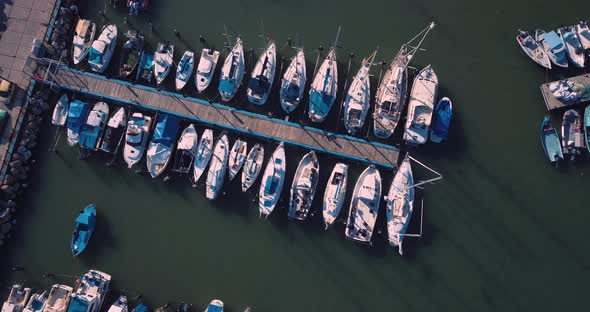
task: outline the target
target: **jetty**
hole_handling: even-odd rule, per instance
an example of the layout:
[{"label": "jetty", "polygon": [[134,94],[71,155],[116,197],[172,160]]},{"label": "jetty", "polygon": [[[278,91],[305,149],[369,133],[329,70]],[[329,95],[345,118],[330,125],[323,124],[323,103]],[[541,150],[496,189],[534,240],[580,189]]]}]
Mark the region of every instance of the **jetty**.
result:
[{"label": "jetty", "polygon": [[[540,87],[541,93],[543,97],[547,110],[550,111],[564,108],[569,107],[577,106],[581,104],[586,103],[590,101],[590,74],[585,74],[577,76],[556,81],[543,84]],[[550,89],[550,85],[564,81],[571,82],[578,88],[584,88],[589,91],[582,92],[584,93],[578,98],[574,100],[570,101],[564,101],[554,96],[552,91]]]}]

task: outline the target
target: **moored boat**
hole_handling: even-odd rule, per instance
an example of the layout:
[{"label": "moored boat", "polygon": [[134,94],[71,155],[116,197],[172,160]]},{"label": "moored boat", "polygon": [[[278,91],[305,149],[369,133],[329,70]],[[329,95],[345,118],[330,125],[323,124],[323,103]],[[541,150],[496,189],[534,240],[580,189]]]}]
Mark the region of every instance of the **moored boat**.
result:
[{"label": "moored boat", "polygon": [[245,192],[249,189],[256,180],[261,170],[264,157],[264,149],[261,145],[257,143],[253,147],[248,154],[242,173],[242,191]]},{"label": "moored boat", "polygon": [[578,35],[573,27],[564,27],[557,29],[557,31],[565,45],[566,49],[566,53],[571,63],[577,67],[583,68],[585,63],[583,49],[580,42]]},{"label": "moored boat", "polygon": [[101,139],[98,144],[98,149],[110,154],[113,154],[116,150],[117,147],[123,138],[125,134],[125,128],[127,124],[127,120],[125,111],[125,107],[121,107],[113,113],[109,119]]},{"label": "moored boat", "polygon": [[138,112],[132,114],[127,125],[127,128],[125,136],[124,159],[128,166],[129,169],[138,162],[140,161],[143,156],[151,127],[152,117],[151,117]]},{"label": "moored boat", "polygon": [[89,104],[78,100],[74,100],[76,101],[71,102],[69,107],[67,121],[67,140],[69,145],[73,146],[79,143],[80,137],[80,132],[89,112],[90,108]]},{"label": "moored boat", "polygon": [[585,51],[586,50],[590,49],[590,30],[588,24],[588,22],[584,21],[580,21],[576,26],[576,31],[582,47]]},{"label": "moored boat", "polygon": [[160,114],[157,119],[157,122],[152,139],[149,144],[146,155],[146,166],[152,178],[158,177],[166,168],[170,160],[173,149],[178,135],[180,119],[174,115]]},{"label": "moored boat", "polygon": [[94,40],[96,33],[96,24],[88,20],[84,19],[80,19],[77,23],[75,29],[75,33],[73,38],[72,51],[73,63],[76,65],[80,63],[88,54]]},{"label": "moored boat", "polygon": [[227,101],[231,100],[242,82],[245,71],[245,68],[242,39],[238,37],[230,53],[227,55],[221,70],[221,74],[220,83],[218,89],[219,92],[223,101]]},{"label": "moored boat", "polygon": [[297,220],[305,220],[307,217],[313,201],[319,177],[319,162],[314,151],[311,151],[305,155],[300,161],[293,180],[290,192],[290,197],[288,213],[288,217]]},{"label": "moored boat", "polygon": [[194,66],[194,52],[190,51],[185,51],[177,67],[175,83],[176,90],[179,91],[184,88],[184,87],[190,78],[192,74]]},{"label": "moored boat", "polygon": [[230,181],[235,177],[243,165],[246,160],[247,154],[247,142],[240,139],[237,139],[234,144],[229,155],[229,159],[228,163],[229,169],[229,175]]},{"label": "moored boat", "polygon": [[212,300],[205,310],[205,312],[223,312],[224,310],[224,305],[222,301],[217,299],[213,299],[215,300]]},{"label": "moored boat", "polygon": [[386,199],[386,213],[388,240],[391,247],[398,247],[398,252],[403,255],[402,243],[412,216],[414,201],[414,181],[409,157],[407,154],[395,174]]},{"label": "moored boat", "polygon": [[303,97],[306,83],[306,68],[305,57],[303,48],[298,48],[296,55],[292,59],[285,73],[284,74],[281,82],[280,97],[281,106],[285,112],[290,113],[298,106]]},{"label": "moored boat", "polygon": [[141,54],[135,81],[136,80],[137,82],[140,78],[150,83],[153,76],[154,60],[154,53],[149,52],[144,49]]},{"label": "moored boat", "polygon": [[228,144],[229,144],[227,135],[223,134],[220,139],[216,143],[213,152],[213,154],[209,168],[206,185],[206,197],[211,200],[216,199],[223,185],[225,174],[227,168],[228,158]]},{"label": "moored boat", "polygon": [[58,126],[64,126],[66,122],[68,114],[69,108],[69,102],[67,94],[64,93],[57,102],[54,108],[52,116],[52,124]]},{"label": "moored boat", "polygon": [[174,45],[167,43],[162,43],[162,42],[158,44],[153,60],[153,73],[157,84],[160,85],[168,75],[173,63]]},{"label": "moored boat", "polygon": [[197,150],[196,156],[193,163],[193,183],[197,183],[204,171],[210,160],[212,156],[213,138],[213,131],[210,129],[206,129],[203,133],[200,140],[198,145]]},{"label": "moored boat", "polygon": [[109,113],[109,109],[108,105],[104,102],[97,102],[92,109],[88,115],[86,122],[82,127],[80,134],[80,139],[79,143],[80,147],[86,150],[91,151],[96,149],[100,138],[105,127]]},{"label": "moored boat", "polygon": [[382,187],[381,177],[379,172],[375,166],[371,165],[362,172],[356,183],[352,197],[347,224],[345,230],[345,234],[347,238],[363,243],[371,244],[371,240],[378,214]]},{"label": "moored boat", "polygon": [[585,139],[583,133],[582,125],[580,115],[575,109],[570,109],[565,112],[563,116],[562,125],[561,132],[562,130],[562,140],[563,154],[568,154],[571,160],[574,160],[576,156],[581,154],[581,152],[585,147]]},{"label": "moored boat", "polygon": [[560,67],[564,68],[568,68],[568,62],[565,45],[563,41],[559,35],[554,31],[547,33],[544,31],[539,29],[535,31],[535,38],[539,44],[543,49],[548,56],[552,63]]},{"label": "moored boat", "polygon": [[[149,307],[145,304],[144,303],[140,303],[131,311],[134,312],[147,312],[149,311]],[[160,308],[156,309],[156,312],[157,312],[161,311],[158,309]]]},{"label": "moored boat", "polygon": [[12,286],[8,299],[3,303],[2,312],[21,312],[27,303],[31,292],[31,288],[26,288],[20,284],[16,284]]},{"label": "moored boat", "polygon": [[93,42],[89,52],[89,65],[92,70],[99,73],[103,73],[107,68],[111,60],[116,45],[117,33],[117,29],[116,25],[110,24],[111,25],[106,25],[102,28],[101,33],[97,39]]},{"label": "moored boat", "polygon": [[545,154],[547,158],[552,164],[557,165],[558,162],[564,159],[563,152],[557,130],[553,128],[551,122],[550,115],[546,115],[543,120],[541,127],[541,141]]},{"label": "moored boat", "polygon": [[590,105],[587,105],[584,111],[584,118],[583,123],[584,121],[585,142],[589,153],[590,151]]},{"label": "moored boat", "polygon": [[26,312],[42,312],[44,307],[47,300],[46,290],[41,293],[36,293],[32,295],[24,309],[21,311]]},{"label": "moored boat", "polygon": [[543,49],[531,35],[527,32],[519,30],[519,33],[516,37],[517,42],[522,49],[528,57],[538,64],[548,69],[551,69],[551,63],[548,56]]},{"label": "moored boat", "polygon": [[348,165],[343,163],[337,163],[334,167],[327,184],[324,195],[322,212],[325,228],[328,229],[336,220],[340,212],[346,195],[348,174]]},{"label": "moored boat", "polygon": [[420,71],[414,80],[411,92],[410,99],[408,106],[408,115],[405,126],[405,130],[403,136],[405,142],[412,145],[423,144],[427,141],[432,121],[433,110],[438,88],[438,79],[436,74],[430,65]]},{"label": "moored boat", "polygon": [[65,312],[68,306],[69,300],[70,302],[70,297],[74,289],[68,285],[54,284],[51,289],[43,310],[43,312]]},{"label": "moored boat", "polygon": [[284,146],[283,142],[281,142],[272,155],[268,162],[263,175],[259,192],[259,210],[260,216],[264,215],[265,219],[274,209],[279,199],[284,185],[286,165]]},{"label": "moored boat", "polygon": [[340,32],[340,26],[334,43],[328,54],[322,63],[313,80],[309,94],[309,108],[308,117],[314,122],[322,122],[328,114],[335,100],[337,93],[338,77],[337,68],[336,49],[338,44],[338,40]]},{"label": "moored boat", "polygon": [[195,125],[191,124],[184,129],[179,139],[176,151],[173,171],[178,172],[183,174],[189,172],[192,167],[197,150],[198,142],[198,135],[194,126]]},{"label": "moored boat", "polygon": [[123,295],[122,295],[110,306],[107,312],[128,312],[128,306],[127,297]]},{"label": "moored boat", "polygon": [[127,0],[127,6],[129,9],[129,15],[138,15],[140,11],[146,10],[149,4],[149,0]]},{"label": "moored boat", "polygon": [[452,102],[448,97],[443,97],[438,103],[435,108],[434,112],[434,116],[433,125],[430,131],[430,140],[435,143],[439,143],[443,140],[447,139],[451,121],[452,117]]},{"label": "moored boat", "polygon": [[196,88],[199,93],[204,91],[209,85],[214,75],[216,66],[219,58],[220,52],[212,49],[203,48],[201,55],[197,68],[195,80]]},{"label": "moored boat", "polygon": [[94,204],[90,204],[82,210],[78,216],[75,221],[75,229],[72,236],[71,247],[72,254],[76,256],[80,254],[84,251],[87,246],[92,235],[94,230],[96,219],[96,208]]},{"label": "moored boat", "polygon": [[253,104],[264,105],[270,93],[274,79],[276,64],[276,46],[275,42],[271,40],[266,48],[259,58],[253,70],[248,84],[247,93],[248,100]]},{"label": "moored boat", "polygon": [[363,125],[370,106],[370,70],[375,57],[378,51],[374,51],[369,57],[363,59],[361,67],[353,79],[345,97],[344,106],[344,124],[346,129],[349,134],[355,134]]},{"label": "moored boat", "polygon": [[80,278],[76,289],[72,296],[67,312],[97,312],[101,311],[101,308],[109,289],[111,278],[110,274],[95,270],[90,270]]},{"label": "moored boat", "polygon": [[140,61],[143,52],[144,40],[143,36],[134,31],[128,31],[125,35],[127,39],[122,48],[120,60],[119,65],[119,76],[122,78],[128,78],[138,65]]}]

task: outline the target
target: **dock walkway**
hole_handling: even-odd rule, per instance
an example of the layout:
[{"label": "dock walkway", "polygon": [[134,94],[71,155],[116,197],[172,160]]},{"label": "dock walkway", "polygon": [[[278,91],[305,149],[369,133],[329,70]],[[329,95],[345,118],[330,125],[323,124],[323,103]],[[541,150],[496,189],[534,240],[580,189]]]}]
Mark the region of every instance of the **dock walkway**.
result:
[{"label": "dock walkway", "polygon": [[[547,110],[549,111],[577,105],[588,102],[590,98],[589,96],[585,96],[571,102],[565,102],[555,97],[549,87],[553,82],[541,84],[540,88]],[[590,74],[585,74],[583,75],[577,76],[565,79],[564,80],[570,81],[574,83],[585,87],[590,89]]]}]

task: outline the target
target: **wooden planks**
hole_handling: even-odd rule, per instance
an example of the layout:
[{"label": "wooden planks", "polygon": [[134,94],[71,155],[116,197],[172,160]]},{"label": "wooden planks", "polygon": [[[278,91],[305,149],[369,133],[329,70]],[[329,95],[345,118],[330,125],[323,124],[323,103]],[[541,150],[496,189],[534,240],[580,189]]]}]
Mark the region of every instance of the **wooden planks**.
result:
[{"label": "wooden planks", "polygon": [[[549,111],[562,108],[571,106],[575,106],[586,102],[590,100],[589,96],[584,97],[572,102],[564,102],[554,96],[549,87],[553,82],[542,84],[540,87],[541,92],[545,102],[546,107]],[[590,74],[585,74],[579,76],[568,78],[567,77],[567,81],[575,82],[575,84],[590,88]]]}]

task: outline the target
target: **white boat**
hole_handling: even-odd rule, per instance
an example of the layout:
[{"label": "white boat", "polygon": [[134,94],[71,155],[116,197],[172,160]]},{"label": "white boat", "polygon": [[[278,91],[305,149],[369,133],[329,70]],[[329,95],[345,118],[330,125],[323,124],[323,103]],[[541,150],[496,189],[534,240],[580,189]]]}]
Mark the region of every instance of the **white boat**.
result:
[{"label": "white boat", "polygon": [[535,32],[535,39],[543,49],[548,56],[552,63],[560,67],[564,68],[568,68],[568,62],[566,50],[565,45],[563,41],[559,35],[554,31],[548,33],[538,28]]},{"label": "white boat", "polygon": [[223,312],[224,310],[224,305],[222,301],[217,299],[213,299],[204,311],[205,312]]},{"label": "white boat", "polygon": [[228,143],[228,138],[226,134],[223,134],[219,140],[217,141],[213,151],[213,156],[211,160],[207,177],[206,188],[206,197],[211,200],[216,199],[223,185],[225,174],[227,167],[229,150]]},{"label": "white boat", "polygon": [[122,295],[112,304],[107,312],[128,312],[128,306],[127,297],[123,295]]},{"label": "white boat", "polygon": [[194,66],[194,52],[190,51],[185,51],[177,67],[175,83],[176,90],[179,91],[184,88],[184,87],[190,78],[192,74]]},{"label": "white boat", "polygon": [[220,52],[212,49],[208,49],[204,48],[202,51],[199,63],[197,68],[195,82],[197,90],[199,93],[205,90],[209,85],[214,75],[216,66],[219,58]]},{"label": "white boat", "polygon": [[414,200],[414,181],[409,157],[407,155],[395,174],[386,199],[386,212],[388,239],[389,243],[392,247],[398,247],[398,252],[403,255],[402,243],[412,216]]},{"label": "white boat", "polygon": [[20,284],[16,284],[12,286],[8,299],[3,303],[2,312],[21,312],[27,303],[31,292],[31,288],[26,288]]},{"label": "white boat", "polygon": [[590,49],[590,29],[588,25],[588,22],[584,21],[580,21],[576,26],[576,31],[581,44],[581,45],[585,51],[586,50]]},{"label": "white boat", "polygon": [[341,210],[345,197],[347,189],[348,165],[343,163],[337,163],[334,167],[325,190],[323,202],[323,209],[322,209],[325,228],[328,229],[336,220]]},{"label": "white boat", "polygon": [[281,106],[285,112],[290,113],[295,109],[303,98],[306,82],[306,67],[304,50],[301,48],[297,50],[297,54],[292,58],[289,66],[284,74],[281,82],[280,97]]},{"label": "white boat", "polygon": [[173,63],[174,45],[167,43],[159,43],[155,53],[154,54],[154,63],[153,70],[154,76],[158,85],[162,83],[169,73]]},{"label": "white boat", "polygon": [[303,156],[299,164],[292,182],[290,193],[290,197],[288,213],[288,217],[294,219],[304,221],[307,217],[313,201],[319,177],[319,162],[314,151],[312,151]]},{"label": "white boat", "polygon": [[259,192],[259,210],[260,216],[264,215],[265,219],[274,209],[279,199],[284,185],[286,165],[284,146],[283,142],[281,142],[272,155],[268,162],[263,175]]},{"label": "white boat", "polygon": [[157,178],[165,170],[169,163],[175,146],[178,134],[180,119],[173,115],[161,114],[157,117],[157,121],[152,138],[148,146],[146,157],[146,166],[152,178]]},{"label": "white boat", "polygon": [[68,114],[69,108],[69,102],[67,94],[63,94],[55,105],[52,116],[52,124],[58,126],[64,126],[66,122]]},{"label": "white boat", "polygon": [[583,68],[585,62],[584,57],[584,53],[583,48],[574,27],[563,27],[556,30],[562,39],[566,47],[567,55],[571,63],[573,63],[576,67]]},{"label": "white boat", "polygon": [[143,156],[151,127],[152,119],[151,117],[138,112],[132,115],[128,123],[125,138],[124,159],[128,166],[129,169],[138,162],[140,161]]},{"label": "white boat", "polygon": [[551,64],[550,60],[548,56],[543,49],[533,37],[527,32],[519,30],[519,33],[516,37],[517,42],[522,49],[528,57],[538,64],[548,69],[551,69]]},{"label": "white boat", "polygon": [[101,307],[108,292],[111,279],[110,274],[95,270],[90,270],[82,276],[76,289],[72,296],[67,312],[97,312],[101,311]]},{"label": "white boat", "polygon": [[115,153],[117,147],[123,138],[125,134],[125,128],[127,124],[126,112],[124,107],[120,107],[117,111],[115,111],[109,119],[103,135],[101,139],[98,144],[98,149],[111,154]]},{"label": "white boat", "polygon": [[271,91],[276,68],[276,45],[274,41],[270,41],[264,51],[260,56],[252,71],[250,80],[248,84],[247,95],[249,101],[254,104],[261,105],[265,104]]},{"label": "white boat", "polygon": [[363,59],[361,67],[351,83],[345,98],[344,107],[344,124],[346,129],[349,134],[355,134],[363,125],[370,106],[370,70],[377,51],[374,51],[368,58]]},{"label": "white boat", "polygon": [[246,160],[247,156],[247,142],[242,140],[238,139],[234,144],[230,152],[229,157],[228,163],[229,169],[229,174],[230,182],[235,177],[244,164]]},{"label": "white boat", "polygon": [[241,38],[238,37],[235,44],[225,60],[221,70],[221,76],[218,90],[223,101],[227,101],[231,100],[242,82],[245,71],[245,67],[243,51],[243,46]]},{"label": "white boat", "polygon": [[430,65],[420,71],[414,80],[410,96],[408,107],[408,111],[403,138],[408,144],[423,144],[427,141],[431,124],[434,107],[434,102],[436,98],[438,85],[438,79],[436,74]]},{"label": "white boat", "polygon": [[242,191],[245,192],[249,189],[256,180],[261,170],[264,157],[264,148],[259,144],[255,144],[248,154],[242,173]]},{"label": "white boat", "polygon": [[72,53],[73,61],[75,65],[79,64],[88,54],[94,40],[96,33],[96,24],[88,20],[84,19],[80,19],[76,25],[74,37],[73,36]]},{"label": "white boat", "polygon": [[352,197],[345,234],[347,238],[363,243],[371,244],[371,240],[378,214],[381,196],[382,186],[381,177],[379,172],[375,166],[372,165],[363,171],[356,183]]},{"label": "white boat", "polygon": [[43,312],[65,312],[67,308],[68,304],[70,300],[70,296],[73,292],[73,288],[66,285],[54,284],[51,289],[47,300],[43,309]]},{"label": "white boat", "polygon": [[193,163],[193,183],[197,183],[209,162],[211,158],[212,154],[213,140],[213,131],[210,129],[206,129],[203,133],[199,142],[197,150],[196,156]]},{"label": "white boat", "polygon": [[93,42],[89,52],[89,65],[92,70],[99,73],[103,73],[107,68],[109,64],[113,54],[116,46],[117,34],[117,29],[116,25],[106,25],[102,28],[101,33],[97,39]]},{"label": "white boat", "polygon": [[308,115],[312,122],[320,122],[324,121],[332,106],[337,95],[338,79],[336,53],[337,44],[340,31],[340,27],[339,27],[335,42],[322,63],[312,82],[309,94],[309,110]]},{"label": "white boat", "polygon": [[197,152],[198,142],[198,135],[194,126],[195,125],[191,124],[184,129],[182,133],[178,142],[176,151],[175,155],[175,159],[173,171],[181,173],[188,173],[193,165],[195,156]]},{"label": "white boat", "polygon": [[28,304],[27,304],[23,310],[23,312],[42,312],[44,307],[47,300],[46,290],[45,292],[44,290],[41,294],[37,293],[33,294],[29,300]]}]

